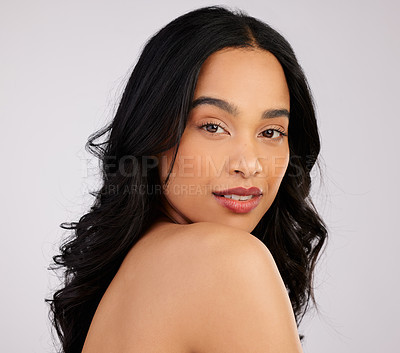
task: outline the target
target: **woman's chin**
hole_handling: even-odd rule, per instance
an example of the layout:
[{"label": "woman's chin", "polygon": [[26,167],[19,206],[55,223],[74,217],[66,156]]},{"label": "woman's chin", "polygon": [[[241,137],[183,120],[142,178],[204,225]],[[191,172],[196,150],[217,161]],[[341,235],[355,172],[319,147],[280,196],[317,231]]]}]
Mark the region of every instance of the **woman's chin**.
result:
[{"label": "woman's chin", "polygon": [[198,220],[198,222],[204,222],[215,223],[231,227],[237,229],[245,231],[250,233],[256,226],[258,222],[251,221],[244,219],[233,218],[227,217],[222,217],[218,218],[214,218]]}]

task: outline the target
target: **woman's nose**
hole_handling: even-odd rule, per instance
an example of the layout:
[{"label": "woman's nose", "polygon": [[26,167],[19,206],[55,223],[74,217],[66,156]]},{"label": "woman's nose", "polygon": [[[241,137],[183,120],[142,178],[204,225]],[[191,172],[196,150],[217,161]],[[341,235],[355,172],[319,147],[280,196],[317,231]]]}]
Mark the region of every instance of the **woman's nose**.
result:
[{"label": "woman's nose", "polygon": [[246,144],[239,145],[235,150],[229,157],[230,158],[229,165],[229,174],[240,174],[242,177],[247,178],[255,176],[257,174],[261,173],[263,169],[259,159],[256,152],[255,147],[250,144],[244,143]]}]

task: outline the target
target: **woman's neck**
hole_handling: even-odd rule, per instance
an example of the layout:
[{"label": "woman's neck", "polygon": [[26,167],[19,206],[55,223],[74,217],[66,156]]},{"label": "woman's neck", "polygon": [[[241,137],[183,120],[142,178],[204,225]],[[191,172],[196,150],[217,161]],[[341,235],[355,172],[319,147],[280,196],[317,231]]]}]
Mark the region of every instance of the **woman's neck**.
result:
[{"label": "woman's neck", "polygon": [[191,221],[171,205],[165,197],[161,197],[161,201],[158,205],[158,210],[160,215],[159,219],[163,219],[164,221],[168,221],[172,223],[179,224],[187,224],[194,223]]}]

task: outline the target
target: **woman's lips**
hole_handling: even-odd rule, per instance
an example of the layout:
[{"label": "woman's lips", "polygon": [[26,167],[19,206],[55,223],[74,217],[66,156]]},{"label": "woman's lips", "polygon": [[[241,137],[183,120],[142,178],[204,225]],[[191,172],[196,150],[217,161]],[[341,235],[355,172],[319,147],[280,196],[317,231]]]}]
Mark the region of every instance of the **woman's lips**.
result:
[{"label": "woman's lips", "polygon": [[233,194],[241,196],[246,196],[251,195],[258,196],[262,194],[262,192],[259,188],[255,187],[246,188],[242,187],[234,187],[236,188],[231,188],[226,190],[216,191],[212,192],[215,194],[218,195],[229,195]]},{"label": "woman's lips", "polygon": [[225,196],[220,196],[213,193],[213,196],[219,204],[227,208],[233,212],[236,213],[247,213],[256,208],[259,203],[261,199],[262,195],[254,196],[250,199],[245,201],[236,200],[223,197]]}]

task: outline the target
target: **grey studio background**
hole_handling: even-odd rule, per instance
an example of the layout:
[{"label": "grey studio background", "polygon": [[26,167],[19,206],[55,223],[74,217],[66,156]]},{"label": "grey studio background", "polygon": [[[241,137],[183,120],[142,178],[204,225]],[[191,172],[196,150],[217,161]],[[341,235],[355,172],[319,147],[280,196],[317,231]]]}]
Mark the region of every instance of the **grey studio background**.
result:
[{"label": "grey studio background", "polygon": [[273,26],[288,39],[306,73],[315,99],[321,134],[324,182],[314,184],[315,201],[330,230],[328,246],[318,265],[316,283],[316,297],[322,312],[311,311],[298,330],[305,334],[304,351],[308,353],[398,352],[399,320],[399,232],[398,228],[399,170],[398,138],[399,132],[399,66],[400,59],[398,14],[400,7],[397,1],[288,1],[280,0],[258,1],[246,0],[218,2],[202,1],[82,1],[38,0],[34,1],[2,0],[0,4],[0,42],[1,190],[1,232],[0,351],[5,353],[22,352],[54,352],[44,299],[59,282],[47,268],[65,232],[58,225],[65,221],[76,221],[88,208],[92,199],[88,192],[97,186],[96,162],[83,148],[89,135],[110,120],[126,81],[146,40],[164,25],[183,13],[201,6],[223,4],[240,8]]}]

